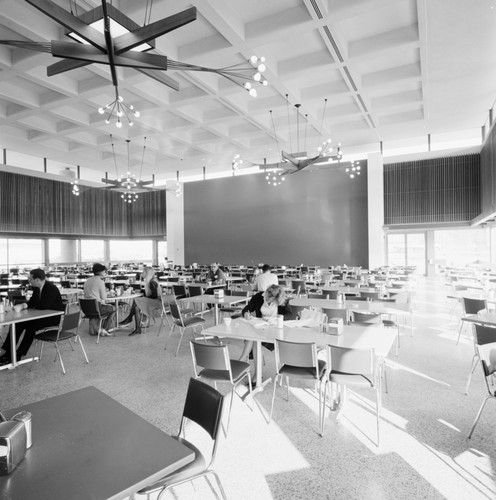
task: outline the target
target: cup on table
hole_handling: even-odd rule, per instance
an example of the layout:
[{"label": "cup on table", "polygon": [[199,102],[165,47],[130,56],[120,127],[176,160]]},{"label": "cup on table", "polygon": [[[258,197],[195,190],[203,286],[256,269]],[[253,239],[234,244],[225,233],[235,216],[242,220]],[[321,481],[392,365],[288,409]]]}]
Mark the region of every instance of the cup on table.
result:
[{"label": "cup on table", "polygon": [[232,319],[233,318],[227,317],[223,319],[223,322],[225,326],[229,327],[231,325]]}]

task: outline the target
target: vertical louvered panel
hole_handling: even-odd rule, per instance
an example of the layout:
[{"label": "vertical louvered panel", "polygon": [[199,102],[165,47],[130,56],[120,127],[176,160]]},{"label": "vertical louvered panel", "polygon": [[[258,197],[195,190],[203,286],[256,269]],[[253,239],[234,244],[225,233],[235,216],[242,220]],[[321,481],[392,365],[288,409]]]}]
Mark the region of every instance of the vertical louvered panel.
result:
[{"label": "vertical louvered panel", "polygon": [[384,187],[385,225],[455,222],[467,222],[479,215],[481,207],[480,170],[480,154],[467,155],[390,164],[384,166]]},{"label": "vertical louvered panel", "polygon": [[72,194],[70,184],[51,180],[5,172],[0,172],[0,232],[9,233],[30,233],[63,235],[136,237],[143,236],[162,236],[166,234],[166,191],[147,192],[140,194],[137,202],[133,204],[125,204],[118,193],[98,188],[85,188],[78,198]]}]

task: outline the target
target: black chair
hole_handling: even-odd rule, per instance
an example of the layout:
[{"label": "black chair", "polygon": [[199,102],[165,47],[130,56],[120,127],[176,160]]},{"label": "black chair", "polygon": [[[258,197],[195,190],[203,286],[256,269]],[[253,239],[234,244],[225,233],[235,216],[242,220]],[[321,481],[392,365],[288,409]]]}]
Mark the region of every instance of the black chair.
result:
[{"label": "black chair", "polygon": [[[160,498],[162,493],[168,489],[210,474],[215,478],[223,499],[227,500],[220,480],[213,468],[220,436],[221,423],[224,398],[216,389],[198,380],[191,378],[189,384],[179,432],[176,439],[193,451],[195,455],[194,461],[185,466],[178,471],[145,488],[137,493],[141,495],[160,492],[157,498]],[[210,436],[212,443],[212,448],[209,461],[196,446],[184,438],[185,425],[187,421],[193,422],[199,426]]]},{"label": "black chair", "polygon": [[22,291],[22,290],[18,289],[20,290],[8,290],[7,293],[8,299],[11,303],[11,304],[15,306],[15,305],[24,303],[27,301],[25,296]]},{"label": "black chair", "polygon": [[[486,300],[482,299],[477,299],[465,297],[461,297],[462,311],[462,317],[469,315],[477,314],[481,311],[487,310],[487,304]],[[460,339],[464,323],[465,322],[461,321],[457,341],[457,345]]]},{"label": "black chair", "polygon": [[84,299],[80,298],[79,300],[81,320],[86,319],[92,320],[90,319],[98,320],[99,323],[98,328],[97,340],[96,343],[99,344],[100,334],[102,327],[103,320],[114,313],[112,312],[102,314],[100,310],[98,301],[95,299]]},{"label": "black chair", "polygon": [[43,348],[43,343],[52,343],[56,350],[55,362],[58,356],[60,361],[63,373],[66,374],[66,373],[59,347],[59,342],[64,341],[68,341],[70,344],[73,351],[74,349],[71,339],[73,339],[80,345],[87,364],[89,363],[84,347],[78,333],[80,318],[79,311],[62,315],[59,325],[45,328],[42,330],[36,332],[35,341],[41,343],[39,358],[40,363],[42,358]]},{"label": "black chair", "polygon": [[478,422],[484,408],[488,400],[496,398],[494,387],[490,386],[489,381],[493,376],[496,371],[496,328],[475,324],[474,327],[474,343],[476,351],[472,366],[472,373],[480,360],[482,368],[488,396],[487,394],[480,407],[468,437],[470,439]]}]

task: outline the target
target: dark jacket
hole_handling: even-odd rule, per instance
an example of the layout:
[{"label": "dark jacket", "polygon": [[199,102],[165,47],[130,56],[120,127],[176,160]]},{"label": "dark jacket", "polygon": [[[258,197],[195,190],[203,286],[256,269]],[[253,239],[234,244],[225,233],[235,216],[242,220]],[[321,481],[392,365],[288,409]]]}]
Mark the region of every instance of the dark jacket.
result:
[{"label": "dark jacket", "polygon": [[[254,313],[255,317],[262,317],[261,309],[264,302],[264,292],[259,292],[252,296],[252,297],[247,305],[243,309],[241,313],[243,317],[246,312]],[[278,306],[278,314],[283,315],[285,320],[295,319],[292,317],[294,316],[290,306],[286,303]]]},{"label": "dark jacket", "polygon": [[[29,308],[33,308],[41,310],[58,310],[63,311],[65,307],[62,300],[60,292],[56,285],[46,280],[40,294],[40,288],[33,287],[33,293],[27,304]],[[60,318],[56,318],[57,322],[58,322]]]}]

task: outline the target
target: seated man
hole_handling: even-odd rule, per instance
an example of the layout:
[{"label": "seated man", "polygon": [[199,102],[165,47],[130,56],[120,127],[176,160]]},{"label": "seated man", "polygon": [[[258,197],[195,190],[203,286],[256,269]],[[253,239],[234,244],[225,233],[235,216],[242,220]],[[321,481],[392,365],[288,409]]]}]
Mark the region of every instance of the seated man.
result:
[{"label": "seated man", "polygon": [[[94,276],[90,278],[88,278],[84,285],[84,299],[96,299],[99,303],[100,312],[102,316],[106,316],[102,323],[102,328],[100,332],[100,336],[112,336],[108,331],[114,320],[116,309],[114,306],[105,303],[105,299],[107,298],[107,293],[104,280],[107,268],[103,265],[99,263],[95,263],[92,268]],[[97,335],[97,320],[90,319],[90,327],[89,331],[90,335]]]},{"label": "seated man", "polygon": [[[22,304],[24,308],[32,308],[42,310],[55,310],[64,311],[65,307],[58,289],[54,284],[46,280],[46,275],[44,270],[40,269],[34,269],[30,271],[29,280],[30,285],[33,289],[33,293],[30,299],[27,303]],[[57,326],[60,321],[60,316],[54,316],[52,317],[36,319],[31,321],[21,322],[16,324],[16,336],[18,341],[23,331],[24,335],[21,343],[17,349],[17,361],[26,355],[33,341],[36,331],[51,326]],[[0,366],[11,363],[10,332],[2,347],[5,353],[0,359]]]},{"label": "seated man", "polygon": [[260,274],[256,277],[253,286],[252,284],[254,290],[259,292],[264,291],[271,285],[278,285],[278,278],[275,274],[271,273],[271,266],[265,263],[262,268],[262,274]]}]

